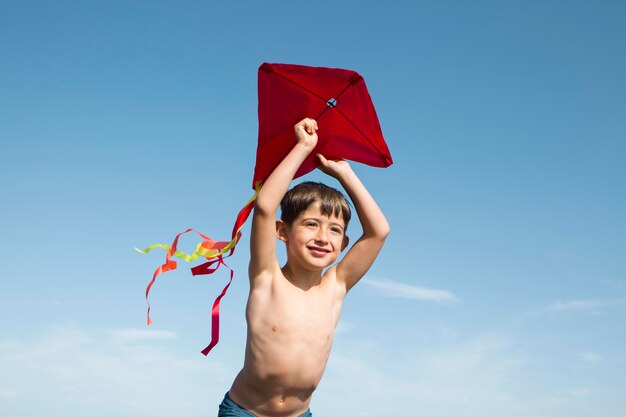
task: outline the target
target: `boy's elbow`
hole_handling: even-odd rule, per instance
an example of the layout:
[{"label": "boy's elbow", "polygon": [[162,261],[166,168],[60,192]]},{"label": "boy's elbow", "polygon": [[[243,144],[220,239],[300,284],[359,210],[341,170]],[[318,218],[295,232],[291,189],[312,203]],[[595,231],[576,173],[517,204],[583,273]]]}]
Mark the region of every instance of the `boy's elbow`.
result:
[{"label": "boy's elbow", "polygon": [[390,232],[390,227],[389,223],[385,222],[385,223],[381,228],[380,235],[383,241],[384,240],[386,239]]},{"label": "boy's elbow", "polygon": [[383,221],[376,225],[374,232],[375,237],[383,241],[386,239],[390,232],[390,226],[388,222],[387,221]]},{"label": "boy's elbow", "polygon": [[254,210],[255,214],[260,215],[274,216],[278,208],[265,199],[256,199],[254,206]]}]

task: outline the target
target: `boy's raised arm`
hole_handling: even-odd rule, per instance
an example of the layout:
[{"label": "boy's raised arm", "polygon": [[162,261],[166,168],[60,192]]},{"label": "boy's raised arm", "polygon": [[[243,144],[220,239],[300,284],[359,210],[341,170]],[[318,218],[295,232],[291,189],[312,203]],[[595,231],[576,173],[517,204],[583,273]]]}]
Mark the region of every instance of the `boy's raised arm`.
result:
[{"label": "boy's raised arm", "polygon": [[346,161],[342,160],[334,161],[325,159],[322,155],[318,155],[321,162],[320,170],[337,179],[346,191],[354,205],[364,233],[355,243],[337,266],[337,279],[346,285],[346,291],[350,290],[365,274],[376,258],[389,232],[389,225],[383,213],[373,198]]},{"label": "boy's raised arm", "polygon": [[249,270],[249,275],[252,285],[256,279],[273,272],[277,265],[276,254],[276,237],[275,230],[276,213],[282,199],[286,193],[296,172],[306,158],[317,144],[317,124],[315,120],[306,118],[294,126],[296,144],[290,152],[281,162],[264,183],[256,199],[252,220],[250,243],[251,247]]}]

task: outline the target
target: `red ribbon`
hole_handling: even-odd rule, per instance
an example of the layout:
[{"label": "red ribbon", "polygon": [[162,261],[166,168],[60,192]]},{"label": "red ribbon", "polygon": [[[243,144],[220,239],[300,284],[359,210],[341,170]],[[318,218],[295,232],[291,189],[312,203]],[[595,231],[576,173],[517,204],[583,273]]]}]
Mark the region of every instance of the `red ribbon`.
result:
[{"label": "red ribbon", "polygon": [[219,256],[216,260],[210,261],[190,269],[193,275],[202,275],[211,274],[218,270],[220,265],[223,265],[230,270],[230,277],[229,281],[220,294],[215,300],[213,304],[211,316],[212,327],[211,334],[211,340],[209,345],[200,352],[206,356],[219,341],[219,326],[220,306],[221,300],[225,295],[231,283],[234,276],[234,271],[224,263],[222,256]]},{"label": "red ribbon", "polygon": [[[215,273],[219,268],[222,265],[230,270],[230,277],[229,281],[220,294],[214,301],[211,314],[211,340],[208,346],[200,352],[206,356],[219,341],[219,328],[220,306],[221,301],[231,284],[234,276],[234,271],[224,262],[224,258],[230,257],[234,252],[236,244],[239,242],[242,234],[240,230],[248,218],[253,209],[257,193],[260,188],[259,183],[254,197],[241,209],[237,216],[231,235],[231,242],[227,242],[215,241],[199,232],[195,232],[202,238],[201,247],[208,249],[215,250],[215,254],[206,256],[207,262],[191,268],[192,275],[207,275]],[[147,313],[147,323],[149,326],[152,322],[150,316],[150,304],[148,300],[149,293],[157,278],[161,274],[173,270],[177,268],[177,262],[171,259],[177,251],[178,241],[181,235],[194,231],[190,228],[176,235],[166,254],[166,258],[165,263],[158,267],[155,271],[151,280],[146,289],[146,301],[148,306]],[[222,251],[232,243],[233,243],[228,254],[224,255]]]}]

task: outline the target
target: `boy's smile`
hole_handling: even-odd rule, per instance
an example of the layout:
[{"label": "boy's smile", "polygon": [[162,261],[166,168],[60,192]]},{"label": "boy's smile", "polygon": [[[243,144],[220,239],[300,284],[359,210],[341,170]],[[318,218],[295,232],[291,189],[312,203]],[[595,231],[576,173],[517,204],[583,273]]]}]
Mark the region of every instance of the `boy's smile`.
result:
[{"label": "boy's smile", "polygon": [[306,247],[312,252],[313,256],[317,256],[322,257],[331,252],[330,251],[330,250],[326,248],[313,245],[310,245]]},{"label": "boy's smile", "polygon": [[279,221],[277,232],[277,236],[286,243],[288,262],[296,263],[307,269],[322,269],[332,264],[347,245],[347,238],[344,233],[345,227],[345,221],[335,215],[327,216],[322,214],[319,203],[313,203],[289,225]]}]

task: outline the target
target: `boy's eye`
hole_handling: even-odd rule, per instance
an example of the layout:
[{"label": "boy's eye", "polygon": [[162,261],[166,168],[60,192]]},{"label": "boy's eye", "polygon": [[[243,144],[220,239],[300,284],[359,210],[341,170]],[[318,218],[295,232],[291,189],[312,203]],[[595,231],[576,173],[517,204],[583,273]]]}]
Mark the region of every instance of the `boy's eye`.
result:
[{"label": "boy's eye", "polygon": [[343,231],[339,228],[335,227],[336,228],[331,228],[331,231],[336,233],[340,233]]}]

